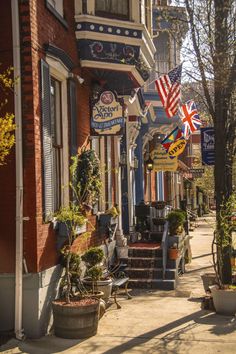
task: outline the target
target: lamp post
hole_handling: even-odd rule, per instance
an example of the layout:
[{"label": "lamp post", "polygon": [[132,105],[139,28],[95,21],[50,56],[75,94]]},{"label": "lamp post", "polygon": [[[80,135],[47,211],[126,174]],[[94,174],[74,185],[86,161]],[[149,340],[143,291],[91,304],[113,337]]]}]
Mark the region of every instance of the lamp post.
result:
[{"label": "lamp post", "polygon": [[149,155],[149,158],[146,162],[146,164],[147,170],[151,172],[153,169],[153,161]]},{"label": "lamp post", "polygon": [[149,178],[148,177],[149,189],[149,200],[151,204],[151,172],[153,169],[153,161],[149,155],[148,161],[147,159],[146,163],[146,167],[148,172]]}]

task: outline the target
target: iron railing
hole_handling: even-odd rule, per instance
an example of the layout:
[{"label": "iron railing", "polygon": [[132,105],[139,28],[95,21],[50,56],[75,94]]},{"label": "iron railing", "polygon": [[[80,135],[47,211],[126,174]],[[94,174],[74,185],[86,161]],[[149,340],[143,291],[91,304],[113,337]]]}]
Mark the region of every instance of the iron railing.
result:
[{"label": "iron railing", "polygon": [[162,276],[164,280],[165,278],[167,262],[168,243],[168,221],[166,221],[164,225],[164,227],[162,239],[161,245],[162,253],[163,272]]}]

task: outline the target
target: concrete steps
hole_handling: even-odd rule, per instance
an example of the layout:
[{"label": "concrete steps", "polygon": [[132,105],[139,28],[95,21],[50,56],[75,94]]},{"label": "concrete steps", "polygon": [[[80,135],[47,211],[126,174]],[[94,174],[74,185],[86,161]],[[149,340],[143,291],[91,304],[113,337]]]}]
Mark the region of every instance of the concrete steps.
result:
[{"label": "concrete steps", "polygon": [[[126,268],[126,272],[128,272],[130,278],[135,279],[162,279],[163,273],[163,272],[162,268]],[[170,279],[175,279],[176,275],[176,270],[174,269],[166,269],[165,278],[165,279],[169,280]]]},{"label": "concrete steps", "polygon": [[[176,286],[177,272],[177,261],[167,260],[167,266],[164,279],[163,278],[163,269],[162,250],[159,243],[154,243],[144,244],[139,243],[136,248],[134,243],[129,247],[128,251],[128,255],[127,266],[126,271],[130,279],[129,284],[132,288],[149,289],[174,290]],[[155,235],[160,236],[157,232],[151,234]]]},{"label": "concrete steps", "polygon": [[151,289],[170,290],[174,290],[176,287],[176,282],[175,280],[171,280],[155,279],[156,280],[150,279],[130,279],[129,281],[129,285],[131,288],[142,289]]}]

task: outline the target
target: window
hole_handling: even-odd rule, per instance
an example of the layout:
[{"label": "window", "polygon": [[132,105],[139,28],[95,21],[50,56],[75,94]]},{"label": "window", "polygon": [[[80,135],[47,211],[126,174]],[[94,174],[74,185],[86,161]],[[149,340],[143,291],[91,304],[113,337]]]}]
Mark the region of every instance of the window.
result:
[{"label": "window", "polygon": [[54,211],[58,210],[61,205],[61,177],[62,173],[61,168],[62,141],[62,132],[61,109],[61,86],[60,82],[51,77],[50,84],[50,93],[51,115],[51,125],[52,141],[53,173],[53,191]]},{"label": "window", "polygon": [[47,2],[49,5],[50,6],[51,6],[62,18],[64,14],[63,13],[63,0],[47,0]]},{"label": "window", "polygon": [[114,0],[96,0],[95,7],[95,14],[99,16],[114,18],[126,19],[127,21],[129,18],[129,0],[118,0],[120,1]]},{"label": "window", "polygon": [[69,201],[69,162],[68,119],[68,71],[60,62],[57,58],[46,57],[47,62],[41,58],[41,105],[42,161],[42,194],[43,198],[42,209],[44,221],[48,221],[52,218],[52,213],[59,209],[61,205],[68,205]]},{"label": "window", "polygon": [[45,0],[46,7],[65,28],[68,29],[68,24],[66,20],[64,15],[63,0]]},{"label": "window", "polygon": [[82,0],[82,12],[83,14],[87,14],[87,0]]},{"label": "window", "polygon": [[148,29],[148,17],[149,7],[148,0],[145,0],[145,24]]}]

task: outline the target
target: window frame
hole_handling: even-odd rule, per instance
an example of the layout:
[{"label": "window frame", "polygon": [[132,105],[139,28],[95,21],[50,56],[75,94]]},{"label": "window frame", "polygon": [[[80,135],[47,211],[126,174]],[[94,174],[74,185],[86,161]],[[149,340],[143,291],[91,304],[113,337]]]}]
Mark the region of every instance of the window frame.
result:
[{"label": "window frame", "polygon": [[[61,121],[60,119],[61,129],[60,131],[61,135],[61,145],[57,145],[52,142],[53,149],[58,148],[60,149],[61,177],[60,175],[61,194],[60,192],[61,205],[65,206],[69,204],[69,143],[68,135],[69,137],[68,110],[68,83],[69,73],[68,69],[64,66],[60,60],[47,54],[46,61],[49,66],[49,70],[50,80],[52,79],[60,83],[60,97],[61,95],[60,113]],[[51,82],[50,84],[50,90],[51,88]]]},{"label": "window frame", "polygon": [[[62,205],[62,158],[63,150],[62,127],[62,101],[61,82],[54,77],[55,76],[50,75],[50,91],[51,113],[51,121],[52,143],[53,165],[53,171],[52,169],[53,177],[53,192],[54,212],[59,210]],[[58,130],[60,135],[60,141],[58,144],[57,137]],[[51,90],[54,86],[54,95]],[[52,112],[53,102],[54,100],[54,109]],[[52,86],[53,81],[54,85]]]},{"label": "window frame", "polygon": [[131,1],[127,0],[127,6],[128,8],[127,15],[125,15],[117,13],[112,13],[108,11],[96,10],[96,1],[100,1],[99,0],[95,0],[94,6],[94,10],[95,16],[104,17],[114,19],[118,19],[128,21],[130,20],[130,15],[131,11],[130,7],[130,2]]},{"label": "window frame", "polygon": [[64,16],[64,1],[62,0],[62,2],[63,14],[60,14],[60,12],[58,12],[56,8],[54,8],[50,2],[50,0],[45,0],[45,4],[46,8],[50,11],[61,24],[67,29],[69,28],[68,24]]},{"label": "window frame", "polygon": [[[52,81],[54,81],[59,86],[56,88],[56,92],[57,94],[57,89],[59,92],[59,129],[58,129],[57,124],[52,127],[53,128],[55,128],[51,130],[56,133],[53,135],[53,139],[55,135],[57,135],[58,130],[60,135],[60,143],[58,143],[57,138],[53,140],[53,146],[60,148],[63,148],[62,129],[62,97],[61,86],[61,82],[52,75],[50,75],[50,82],[52,87]],[[58,123],[58,119],[56,117],[56,123]],[[52,94],[50,90],[50,94],[52,97]],[[51,101],[52,103],[52,98]],[[56,139],[56,143],[55,142]],[[51,87],[50,88],[51,90]],[[58,89],[59,88],[59,91]]]}]

